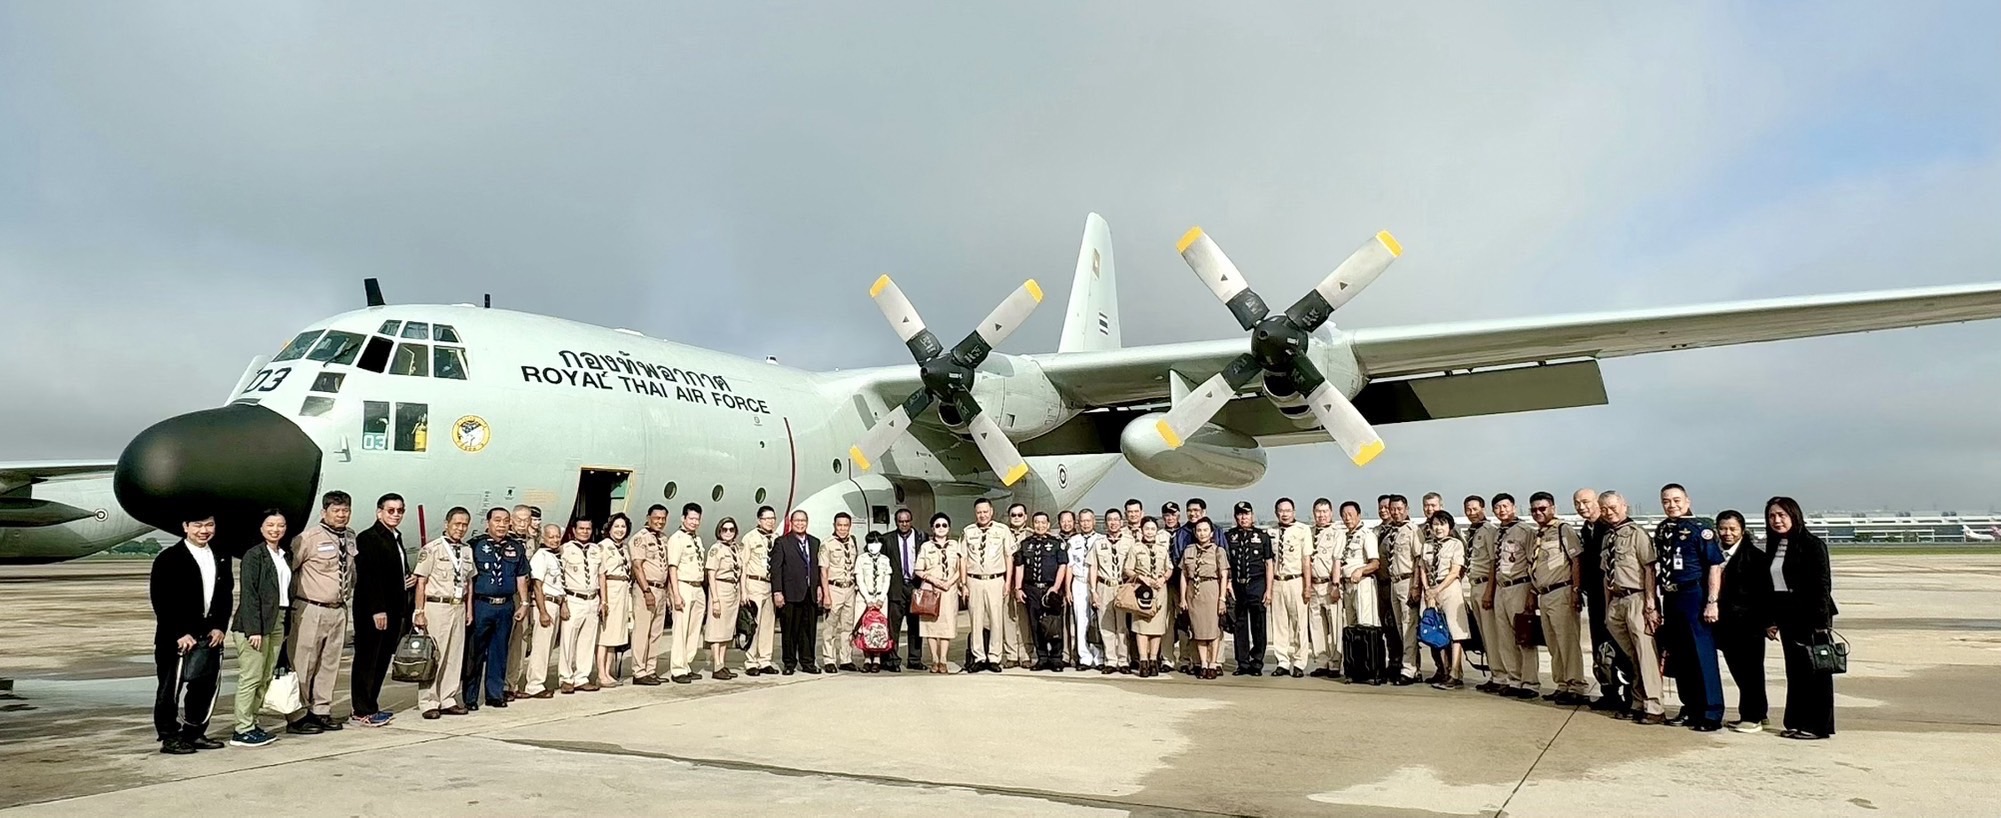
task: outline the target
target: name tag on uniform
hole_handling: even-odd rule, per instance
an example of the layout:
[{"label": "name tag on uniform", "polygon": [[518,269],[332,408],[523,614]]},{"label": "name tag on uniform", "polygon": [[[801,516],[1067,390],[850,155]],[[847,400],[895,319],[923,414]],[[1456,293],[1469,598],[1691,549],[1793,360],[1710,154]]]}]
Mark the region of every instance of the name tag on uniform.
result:
[{"label": "name tag on uniform", "polygon": [[337,545],[333,544],[322,544],[317,547],[317,551],[321,553],[333,552],[333,551],[337,550]]}]

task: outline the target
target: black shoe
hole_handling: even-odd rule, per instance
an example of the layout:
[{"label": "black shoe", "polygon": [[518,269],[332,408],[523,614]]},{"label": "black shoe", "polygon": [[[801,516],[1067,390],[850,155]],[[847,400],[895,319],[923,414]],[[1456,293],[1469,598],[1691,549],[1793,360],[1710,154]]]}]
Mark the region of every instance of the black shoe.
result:
[{"label": "black shoe", "polygon": [[508,707],[508,702],[504,699],[489,699],[485,702],[487,706],[498,708],[504,708]]},{"label": "black shoe", "polygon": [[190,739],[184,739],[185,743],[197,750],[210,750],[221,749],[226,746],[224,742],[219,741],[210,738],[204,735],[200,735]]},{"label": "black shoe", "polygon": [[1722,726],[1720,721],[1701,720],[1693,722],[1689,725],[1689,729],[1698,732],[1715,732],[1721,730]]},{"label": "black shoe", "polygon": [[794,675],[796,671],[794,667],[786,667],[781,671],[781,675],[786,676]]},{"label": "black shoe", "polygon": [[1279,668],[1274,670],[1268,675],[1272,677],[1278,677],[1290,675],[1289,669],[1283,668]]},{"label": "black shoe", "polygon": [[317,735],[325,732],[312,717],[308,716],[288,724],[286,730],[287,734],[300,735]]},{"label": "black shoe", "polygon": [[1624,701],[1608,696],[1603,696],[1588,703],[1591,710],[1601,712],[1622,710],[1625,705]]},{"label": "black shoe", "polygon": [[1003,672],[1003,667],[1000,663],[994,662],[987,662],[985,669],[986,671],[992,673],[999,673]]},{"label": "black shoe", "polygon": [[858,666],[852,663],[843,663],[838,666],[838,670],[848,672],[861,672]]},{"label": "black shoe", "polygon": [[1292,678],[1304,678],[1306,674],[1305,671],[1299,668],[1292,669],[1290,674]]},{"label": "black shoe", "polygon": [[1394,686],[1408,686],[1416,683],[1417,680],[1413,677],[1399,675],[1389,682]]},{"label": "black shoe", "polygon": [[676,684],[691,684],[695,679],[692,674],[684,674],[671,677],[670,681]]},{"label": "black shoe", "polygon": [[325,731],[338,731],[344,728],[342,724],[325,715],[315,715],[310,717]]},{"label": "black shoe", "polygon": [[1563,691],[1552,691],[1554,692],[1542,696],[1542,699],[1553,703],[1558,702],[1559,699],[1565,695]]},{"label": "black shoe", "polygon": [[184,740],[177,737],[161,741],[161,754],[188,755],[196,753],[196,748]]},{"label": "black shoe", "polygon": [[1052,661],[1049,665],[1049,670],[1056,673],[1060,673],[1064,672],[1066,668],[1065,665],[1060,662],[1056,662]]},{"label": "black shoe", "polygon": [[1326,668],[1317,668],[1306,674],[1314,678],[1323,678],[1330,674]]},{"label": "black shoe", "polygon": [[754,667],[746,668],[745,675],[753,677],[762,675],[763,671],[761,668]]},{"label": "black shoe", "polygon": [[1679,714],[1665,720],[1664,725],[1671,727],[1682,727],[1689,726],[1691,722],[1690,717],[1685,714]]},{"label": "black shoe", "polygon": [[882,672],[897,673],[901,673],[901,664],[897,662],[886,662],[878,667]]},{"label": "black shoe", "polygon": [[1523,700],[1534,700],[1539,697],[1534,690],[1527,688],[1510,688],[1502,693],[1503,696]]},{"label": "black shoe", "polygon": [[636,676],[632,681],[633,684],[639,686],[656,686],[661,684],[661,680],[655,675],[650,674],[643,676]]},{"label": "black shoe", "polygon": [[812,675],[818,675],[822,673],[821,669],[812,665],[805,665],[800,668],[800,671]]}]

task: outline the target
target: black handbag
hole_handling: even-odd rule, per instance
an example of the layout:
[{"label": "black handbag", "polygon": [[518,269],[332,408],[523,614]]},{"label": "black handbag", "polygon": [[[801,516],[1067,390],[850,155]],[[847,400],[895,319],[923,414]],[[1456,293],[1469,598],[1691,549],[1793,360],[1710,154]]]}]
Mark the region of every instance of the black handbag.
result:
[{"label": "black handbag", "polygon": [[755,637],[757,626],[758,608],[756,602],[744,602],[739,608],[735,626],[734,643],[739,650],[748,650]]},{"label": "black handbag", "polygon": [[1810,634],[1805,645],[1812,669],[1816,672],[1830,674],[1845,674],[1847,670],[1849,649],[1847,641],[1831,628],[1817,629]]},{"label": "black handbag", "polygon": [[421,631],[415,631],[399,639],[391,660],[391,678],[398,682],[428,684],[435,680],[438,666],[434,639]]}]

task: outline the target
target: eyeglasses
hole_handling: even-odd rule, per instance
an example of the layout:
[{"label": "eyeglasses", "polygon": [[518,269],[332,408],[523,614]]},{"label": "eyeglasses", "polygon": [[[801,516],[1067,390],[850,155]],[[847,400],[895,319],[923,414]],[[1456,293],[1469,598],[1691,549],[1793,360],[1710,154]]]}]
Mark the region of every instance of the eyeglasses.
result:
[{"label": "eyeglasses", "polygon": [[720,533],[736,533],[737,529],[734,527],[724,527],[720,529]]},{"label": "eyeglasses", "polygon": [[400,507],[391,507],[383,509],[385,514],[394,515],[401,515],[405,513],[405,509]]},{"label": "eyeglasses", "polygon": [[1010,513],[1008,517],[1017,519],[1021,518],[1025,518],[1027,515],[1024,513],[1015,512],[1017,513]]},{"label": "eyeglasses", "polygon": [[951,524],[943,522],[933,524],[933,528],[936,530],[949,530]]},{"label": "eyeglasses", "polygon": [[1552,510],[1553,506],[1547,505],[1538,505],[1530,507],[1532,512],[1547,512]]}]

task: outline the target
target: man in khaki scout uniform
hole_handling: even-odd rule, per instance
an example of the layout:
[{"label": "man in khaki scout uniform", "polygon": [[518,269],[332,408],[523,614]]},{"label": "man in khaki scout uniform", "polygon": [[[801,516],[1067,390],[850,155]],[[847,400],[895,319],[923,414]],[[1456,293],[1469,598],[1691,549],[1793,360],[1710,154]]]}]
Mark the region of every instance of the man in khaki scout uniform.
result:
[{"label": "man in khaki scout uniform", "polygon": [[756,630],[746,650],[746,674],[753,676],[779,672],[772,662],[776,620],[776,612],[772,603],[772,583],[769,575],[770,553],[777,526],[776,510],[768,505],[757,509],[756,527],[740,539],[739,560],[744,572],[743,590],[745,602],[755,606]]},{"label": "man in khaki scout uniform", "polygon": [[[1003,636],[1002,661],[1004,666],[1028,668],[1035,664],[1033,655],[1026,645],[1030,630],[1028,607],[1010,591],[1005,592],[1006,622]],[[1016,503],[1009,506],[1007,524],[1010,535],[1008,562],[1011,571],[1021,543],[1031,534],[1029,511],[1024,504]]]},{"label": "man in khaki scout uniform", "polygon": [[1318,678],[1337,677],[1340,672],[1340,632],[1346,618],[1342,615],[1340,590],[1342,586],[1341,554],[1345,547],[1344,530],[1334,524],[1334,510],[1330,499],[1320,497],[1313,505],[1312,543],[1306,612],[1309,652],[1307,663],[1314,666],[1309,675]]},{"label": "man in khaki scout uniform", "polygon": [[854,661],[851,637],[859,614],[856,604],[855,571],[860,554],[858,545],[852,536],[852,518],[845,511],[835,515],[832,536],[821,544],[818,561],[821,573],[819,580],[826,606],[819,625],[820,655],[824,672],[850,671],[860,672]]},{"label": "man in khaki scout uniform", "polygon": [[1605,492],[1598,497],[1603,521],[1612,527],[1603,556],[1608,604],[1607,626],[1618,645],[1637,665],[1638,677],[1630,692],[1636,723],[1657,725],[1665,723],[1662,701],[1663,685],[1653,634],[1661,620],[1655,600],[1655,566],[1657,555],[1651,538],[1641,525],[1629,518],[1627,502],[1615,492]]},{"label": "man in khaki scout uniform", "polygon": [[1549,650],[1554,691],[1544,698],[1560,706],[1587,705],[1589,687],[1584,677],[1578,596],[1581,574],[1582,541],[1575,528],[1557,519],[1553,494],[1538,491],[1530,499],[1530,511],[1538,529],[1531,553],[1531,595],[1528,601],[1528,610],[1540,613],[1545,642]]},{"label": "man in khaki scout uniform", "polygon": [[1359,503],[1345,500],[1340,507],[1342,537],[1345,544],[1341,556],[1343,611],[1348,624],[1379,628],[1381,624],[1376,588],[1378,583],[1375,576],[1382,569],[1377,538],[1363,525]]},{"label": "man in khaki scout uniform", "polygon": [[600,555],[592,537],[594,525],[589,519],[572,522],[573,529],[559,551],[563,584],[569,601],[569,618],[561,623],[559,670],[560,691],[566,695],[581,689],[592,693],[600,688],[590,681],[600,628],[599,591],[596,579],[600,571]]},{"label": "man in khaki scout uniform", "polygon": [[288,726],[288,732],[308,732],[307,722],[323,731],[342,730],[342,723],[330,717],[342,650],[345,643],[354,582],[354,561],[357,551],[356,535],[348,526],[351,515],[351,497],[343,491],[329,491],[323,496],[321,521],[298,535],[292,543],[291,565],[293,569],[291,655],[300,688],[300,699],[309,711]]},{"label": "man in khaki scout uniform", "polygon": [[422,546],[415,570],[417,579],[416,594],[421,603],[413,618],[413,625],[433,638],[438,666],[432,683],[418,686],[418,706],[424,719],[437,719],[444,715],[465,715],[469,712],[461,700],[461,689],[466,630],[470,615],[468,606],[473,568],[465,538],[470,528],[470,511],[458,506],[447,513],[443,535]]},{"label": "man in khaki scout uniform", "polygon": [[1006,617],[1007,583],[1017,545],[1010,529],[996,523],[991,502],[982,497],[974,503],[975,523],[966,527],[962,533],[965,552],[971,647],[963,672],[989,671],[999,673]]},{"label": "man in khaki scout uniform", "polygon": [[1486,640],[1492,663],[1497,665],[1497,682],[1501,687],[1499,695],[1528,700],[1538,697],[1535,690],[1539,683],[1539,657],[1536,649],[1518,647],[1514,627],[1515,617],[1528,611],[1531,555],[1535,540],[1535,528],[1518,520],[1514,498],[1503,492],[1495,496],[1491,506],[1498,518],[1499,537],[1496,548],[1494,582],[1490,584],[1497,638]]},{"label": "man in khaki scout uniform", "polygon": [[670,682],[688,684],[696,680],[690,664],[703,647],[702,630],[707,608],[705,575],[706,550],[698,533],[702,512],[699,504],[689,503],[683,506],[680,528],[666,539],[664,560],[668,568],[667,588],[669,605],[674,617],[670,651]]},{"label": "man in khaki scout uniform", "polygon": [[664,505],[656,504],[650,506],[643,529],[632,537],[628,547],[632,584],[638,603],[633,605],[631,646],[635,685],[657,685],[662,683],[657,674],[658,646],[664,633],[667,608],[671,601],[665,532],[668,510]]},{"label": "man in khaki scout uniform", "polygon": [[[538,622],[532,611],[517,622],[510,632],[508,658],[506,669],[506,698],[510,701],[518,699],[525,689],[527,676],[527,658]],[[511,513],[511,536],[523,555],[531,555],[537,550],[541,525],[538,512],[531,506],[521,504],[514,507]]]},{"label": "man in khaki scout uniform", "polygon": [[1278,525],[1269,531],[1274,551],[1271,624],[1272,648],[1278,667],[1269,675],[1303,677],[1310,654],[1307,608],[1312,602],[1311,584],[1307,578],[1312,575],[1313,534],[1309,526],[1296,518],[1296,506],[1290,498],[1281,498],[1274,504]]},{"label": "man in khaki scout uniform", "polygon": [[1407,498],[1401,495],[1390,497],[1388,530],[1378,547],[1388,554],[1391,603],[1399,651],[1400,674],[1391,684],[1403,685],[1414,684],[1420,671],[1422,647],[1417,640],[1418,608],[1411,603],[1418,598],[1420,590],[1414,578],[1429,557],[1428,542],[1421,534],[1419,526],[1409,519]]},{"label": "man in khaki scout uniform", "polygon": [[1089,560],[1091,584],[1091,605],[1096,609],[1098,630],[1104,653],[1104,660],[1101,664],[1101,673],[1130,673],[1130,654],[1127,649],[1129,614],[1113,605],[1124,579],[1123,572],[1127,555],[1134,540],[1125,532],[1124,517],[1115,509],[1108,509],[1105,516],[1108,532],[1094,544]]},{"label": "man in khaki scout uniform", "polygon": [[1464,499],[1463,507],[1467,522],[1467,540],[1466,599],[1471,621],[1480,639],[1488,676],[1487,680],[1474,687],[1482,693],[1499,693],[1503,688],[1498,681],[1499,667],[1496,656],[1505,639],[1505,644],[1512,644],[1511,630],[1497,626],[1491,591],[1500,530],[1486,515],[1486,500],[1475,494]]}]

